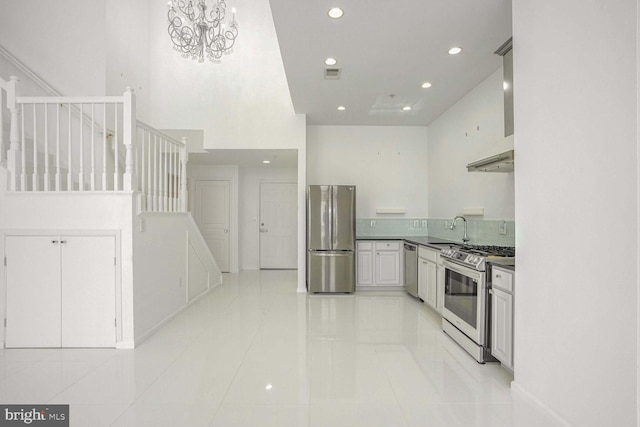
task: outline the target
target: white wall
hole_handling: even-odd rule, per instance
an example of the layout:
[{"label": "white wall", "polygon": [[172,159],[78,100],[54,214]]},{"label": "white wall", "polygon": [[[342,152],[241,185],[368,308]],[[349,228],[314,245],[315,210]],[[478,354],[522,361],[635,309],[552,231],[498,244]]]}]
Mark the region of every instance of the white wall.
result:
[{"label": "white wall", "polygon": [[308,126],[307,137],[307,184],[332,184],[357,185],[356,217],[376,217],[376,208],[402,208],[406,210],[405,217],[427,217],[427,127],[347,126]]},{"label": "white wall", "polygon": [[[105,77],[106,95],[120,95],[129,87],[133,88],[136,96],[137,118],[146,123],[150,124],[149,107],[149,75],[152,68],[149,62],[149,0],[109,0],[106,9],[106,25],[106,44]],[[93,19],[99,19],[94,12]],[[91,16],[84,19],[92,20]]]},{"label": "white wall", "polygon": [[516,242],[518,257],[516,276],[515,335],[515,380],[513,389],[530,399],[536,399],[551,413],[568,424],[578,426],[638,426],[637,364],[638,310],[638,130],[637,0],[606,2],[513,0],[516,174]]},{"label": "white wall", "polygon": [[[260,262],[260,236],[259,229],[260,207],[260,182],[297,182],[297,169],[281,168],[240,168],[240,175],[239,211],[240,247],[241,259],[240,268],[243,270],[252,270],[259,269]],[[291,226],[296,227],[296,223]]]},{"label": "white wall", "polygon": [[111,95],[121,95],[129,85],[136,91],[138,118],[146,122],[149,120],[149,47],[148,0],[90,0],[86,1],[62,0],[51,2],[26,0],[18,2],[2,2],[3,12],[0,16],[0,44],[54,88],[64,95],[70,96]]},{"label": "white wall", "polygon": [[462,213],[463,208],[472,208],[481,207],[485,209],[483,219],[501,219],[512,220],[514,216],[514,173],[469,173],[466,168],[467,164],[508,150],[513,149],[513,138],[504,138],[503,97],[503,87],[502,68],[500,68],[428,126],[429,138],[428,184],[429,218],[450,218]]},{"label": "white wall", "polygon": [[[190,234],[190,214],[173,214],[150,213],[138,215],[134,218],[133,252],[134,260],[134,294],[135,340],[137,345],[190,302],[189,288],[193,287],[199,290],[211,289],[221,284],[221,274],[215,262],[207,262],[212,256],[202,243],[199,235]],[[199,254],[203,262],[193,262]],[[199,273],[190,277],[189,271]]]},{"label": "white wall", "polygon": [[54,2],[34,0],[22,1],[2,1],[0,17],[0,44],[39,75],[61,93],[69,96],[90,95],[105,95],[106,29],[106,0],[59,0]]},{"label": "white wall", "polygon": [[228,56],[223,56],[221,65],[208,62],[200,64],[190,59],[185,59],[172,49],[172,44],[167,34],[167,2],[150,2],[149,15],[151,33],[150,62],[154,68],[151,77],[152,122],[160,124],[164,128],[204,130],[204,148],[297,148],[304,142],[305,124],[304,116],[295,115],[293,110],[268,0],[257,0],[244,4],[239,1],[236,5],[239,33],[233,53]]}]

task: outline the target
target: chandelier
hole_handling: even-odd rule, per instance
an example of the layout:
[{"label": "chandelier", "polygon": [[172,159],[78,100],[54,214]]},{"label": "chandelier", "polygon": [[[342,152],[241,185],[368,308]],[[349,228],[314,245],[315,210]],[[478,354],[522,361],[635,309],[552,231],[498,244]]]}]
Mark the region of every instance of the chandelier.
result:
[{"label": "chandelier", "polygon": [[175,50],[181,53],[182,57],[196,60],[200,63],[204,62],[205,57],[215,63],[220,63],[222,55],[231,53],[236,38],[238,34],[238,27],[235,18],[235,9],[232,9],[232,16],[229,24],[224,23],[226,12],[226,4],[224,0],[214,0],[213,6],[209,9],[205,0],[170,0],[169,5],[168,18],[169,22],[168,31]]}]

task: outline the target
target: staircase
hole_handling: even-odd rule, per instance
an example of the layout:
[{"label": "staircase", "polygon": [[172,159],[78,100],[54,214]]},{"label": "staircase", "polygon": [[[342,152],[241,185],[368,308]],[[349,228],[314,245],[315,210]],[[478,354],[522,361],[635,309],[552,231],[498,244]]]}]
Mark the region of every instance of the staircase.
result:
[{"label": "staircase", "polygon": [[[1,248],[9,262],[0,281],[0,313],[7,313],[12,301],[5,300],[6,290],[18,286],[39,286],[39,283],[11,283],[6,274],[13,265],[4,243],[8,236],[73,234],[114,236],[116,247],[115,267],[116,271],[115,348],[132,348],[196,299],[223,282],[220,270],[188,210],[187,173],[188,156],[185,138],[179,141],[136,119],[136,101],[134,92],[129,88],[120,96],[84,97],[44,96],[20,96],[20,80],[16,77],[0,78],[0,212]],[[6,330],[1,330],[0,344],[5,342]]]}]

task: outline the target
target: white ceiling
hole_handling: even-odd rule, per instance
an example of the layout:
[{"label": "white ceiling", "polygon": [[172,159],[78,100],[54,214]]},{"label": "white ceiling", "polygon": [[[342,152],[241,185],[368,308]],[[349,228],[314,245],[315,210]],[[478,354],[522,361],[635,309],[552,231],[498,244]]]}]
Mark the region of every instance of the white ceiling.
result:
[{"label": "white ceiling", "polygon": [[[307,124],[315,125],[428,125],[500,66],[502,58],[492,53],[511,36],[511,0],[397,0],[393,1],[369,0],[270,0],[271,8],[295,112],[307,115]],[[324,60],[328,57],[337,58],[342,77],[338,80],[324,80]],[[327,10],[335,5],[344,9],[344,16],[336,21],[327,17]],[[446,52],[453,46],[463,47],[462,53],[453,57]],[[427,80],[434,86],[426,90],[419,86]],[[412,106],[411,112],[401,111],[404,105]],[[339,105],[345,105],[346,111],[337,111]]]},{"label": "white ceiling", "polygon": [[[189,163],[192,165],[237,165],[243,168],[297,168],[297,150],[291,149],[217,149],[207,153],[189,153]],[[269,160],[270,164],[264,164],[262,160]]]}]

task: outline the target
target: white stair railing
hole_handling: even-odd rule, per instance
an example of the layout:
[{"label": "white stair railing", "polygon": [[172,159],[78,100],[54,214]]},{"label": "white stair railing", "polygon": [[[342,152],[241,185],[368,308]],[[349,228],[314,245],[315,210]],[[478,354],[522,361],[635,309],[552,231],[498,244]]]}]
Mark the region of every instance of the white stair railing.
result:
[{"label": "white stair railing", "polygon": [[142,210],[150,212],[186,212],[187,195],[186,176],[187,159],[186,144],[186,137],[179,141],[141,122],[137,122],[137,161],[136,168],[138,172],[139,190],[143,193],[142,204]]},{"label": "white stair railing", "polygon": [[[121,96],[87,97],[15,97],[17,79],[12,77],[9,81],[0,80],[1,92],[5,92],[7,109],[11,115],[9,146],[7,150],[7,169],[10,176],[8,190],[14,192],[103,192],[138,191],[142,192],[142,211],[165,212],[185,212],[187,197],[186,174],[187,159],[186,140],[178,141],[137,120],[135,96],[130,88]],[[0,153],[4,152],[4,139],[0,137]]]}]

